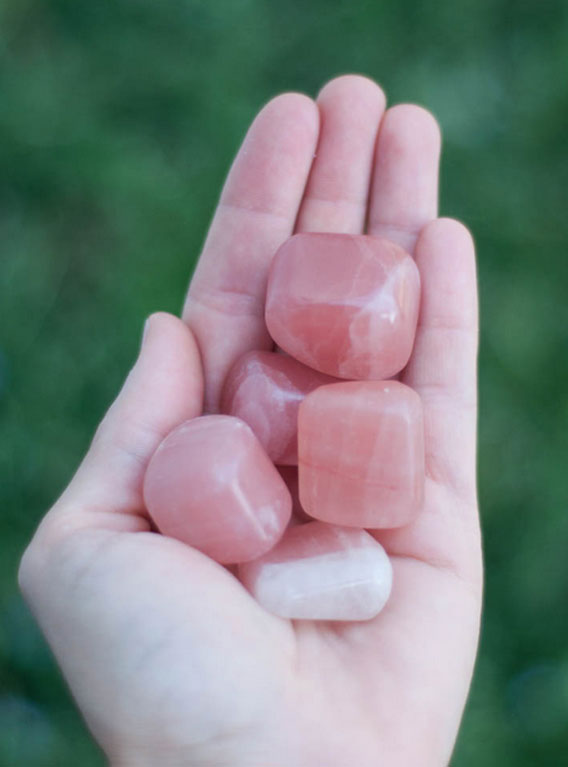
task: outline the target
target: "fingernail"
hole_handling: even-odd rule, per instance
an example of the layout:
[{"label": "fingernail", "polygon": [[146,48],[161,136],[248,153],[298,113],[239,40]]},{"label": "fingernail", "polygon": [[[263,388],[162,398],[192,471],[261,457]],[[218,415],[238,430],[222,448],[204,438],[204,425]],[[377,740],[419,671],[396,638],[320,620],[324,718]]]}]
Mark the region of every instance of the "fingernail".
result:
[{"label": "fingernail", "polygon": [[151,320],[151,317],[148,317],[145,321],[143,328],[143,330],[141,342],[141,348],[143,347],[146,340]]}]

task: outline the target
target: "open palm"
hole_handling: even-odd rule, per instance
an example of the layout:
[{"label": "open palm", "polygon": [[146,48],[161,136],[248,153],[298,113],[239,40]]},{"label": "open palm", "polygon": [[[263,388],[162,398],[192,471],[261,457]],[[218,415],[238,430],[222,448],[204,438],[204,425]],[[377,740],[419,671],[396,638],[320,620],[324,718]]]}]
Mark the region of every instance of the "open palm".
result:
[{"label": "open palm", "polygon": [[[418,106],[402,105],[384,111],[384,97],[377,85],[361,77],[345,76],[326,84],[316,103],[301,95],[285,94],[268,103],[253,123],[229,175],[188,295],[183,322],[167,314],[154,315],[148,323],[139,360],[98,431],[89,452],[67,490],[45,518],[23,558],[20,581],[91,730],[113,765],[192,765],[224,767],[353,767],[448,764],[469,686],[477,644],[482,580],[475,478],[477,312],[473,245],[466,229],[454,220],[436,219],[439,134],[434,118]],[[401,379],[421,395],[425,411],[427,480],[424,507],[414,525],[376,533],[394,563],[394,589],[386,609],[373,621],[350,624],[284,620],[264,612],[230,571],[183,544],[153,532],[142,502],[142,479],[147,462],[163,437],[182,420],[217,409],[221,385],[231,364],[247,350],[273,348],[262,315],[269,261],[280,244],[295,231],[366,233],[390,238],[414,253],[422,277],[422,303],[414,353]]]}]

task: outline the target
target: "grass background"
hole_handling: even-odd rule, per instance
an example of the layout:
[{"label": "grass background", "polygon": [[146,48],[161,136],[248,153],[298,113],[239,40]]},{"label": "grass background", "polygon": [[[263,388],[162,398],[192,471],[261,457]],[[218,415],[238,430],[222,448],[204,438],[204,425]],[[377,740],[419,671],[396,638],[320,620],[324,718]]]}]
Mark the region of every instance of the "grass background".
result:
[{"label": "grass background", "polygon": [[418,101],[435,111],[446,137],[442,171],[442,213],[466,220],[478,244],[482,316],[480,453],[480,490],[485,536],[487,590],[481,655],[453,767],[561,767],[568,751],[568,361],[567,242],[568,5],[562,0],[442,0],[426,4],[417,0],[285,0],[3,0],[0,4],[0,539],[0,764],[9,767],[89,767],[104,764],[75,711],[51,659],[16,590],[14,574],[22,549],[42,514],[64,486],[135,355],[144,318],[155,309],[178,311],[228,164],[259,105],[280,90],[303,90],[313,95],[330,76],[349,71],[365,73],[381,82],[392,101]]}]

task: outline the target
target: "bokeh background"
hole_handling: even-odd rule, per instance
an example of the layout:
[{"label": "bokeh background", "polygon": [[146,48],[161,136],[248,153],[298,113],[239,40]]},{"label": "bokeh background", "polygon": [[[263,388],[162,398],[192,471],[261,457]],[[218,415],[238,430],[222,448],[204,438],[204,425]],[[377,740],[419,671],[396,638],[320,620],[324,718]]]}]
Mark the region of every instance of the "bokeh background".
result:
[{"label": "bokeh background", "polygon": [[482,321],[479,478],[487,565],[486,603],[481,653],[453,767],[560,767],[568,762],[568,228],[568,6],[564,0],[440,0],[436,2],[360,0],[2,0],[0,7],[0,541],[0,764],[9,767],[89,767],[103,764],[16,589],[15,572],[20,553],[40,517],[66,483],[135,355],[144,318],[155,309],[178,311],[228,164],[256,110],[275,92],[293,89],[314,94],[329,77],[352,70],[381,81],[392,102],[414,100],[433,109],[443,127],[442,213],[464,219],[474,231],[479,251]]}]

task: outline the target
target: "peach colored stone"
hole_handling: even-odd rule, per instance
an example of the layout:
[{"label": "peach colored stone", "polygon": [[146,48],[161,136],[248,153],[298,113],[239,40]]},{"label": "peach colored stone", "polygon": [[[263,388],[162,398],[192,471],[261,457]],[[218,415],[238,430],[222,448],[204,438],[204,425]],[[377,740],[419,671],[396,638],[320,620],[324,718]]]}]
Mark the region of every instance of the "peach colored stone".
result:
[{"label": "peach colored stone", "polygon": [[310,516],[335,524],[372,528],[387,528],[405,525],[415,517],[422,503],[424,480],[424,432],[421,399],[412,389],[395,381],[338,383],[322,387],[309,394],[299,408],[299,488],[301,504]]},{"label": "peach colored stone", "polygon": [[358,621],[374,618],[381,610],[389,598],[392,582],[392,567],[384,549],[367,531],[328,525],[321,522],[311,522],[288,530],[275,548],[259,559],[239,567],[239,574],[243,582],[263,607],[281,617],[294,619]]},{"label": "peach colored stone", "polygon": [[336,377],[359,379],[384,379],[396,374],[406,365],[412,350],[418,314],[420,285],[419,272],[411,256],[395,244],[386,240],[362,235],[330,234],[298,234],[286,241],[275,254],[269,277],[265,314],[268,330],[277,344],[290,355],[310,367]]},{"label": "peach colored stone", "polygon": [[184,423],[172,431],[160,445],[149,463],[144,482],[144,498],[148,511],[161,533],[185,542],[222,563],[237,563],[257,558],[275,545],[290,520],[292,500],[284,482],[248,425],[234,417],[215,415],[200,417]]},{"label": "peach colored stone", "polygon": [[271,459],[277,464],[297,465],[297,418],[299,406],[306,394],[319,386],[337,380],[304,366],[286,355],[262,351],[253,351],[240,358],[230,371],[225,384],[221,405],[222,412],[238,417],[250,425]]}]

